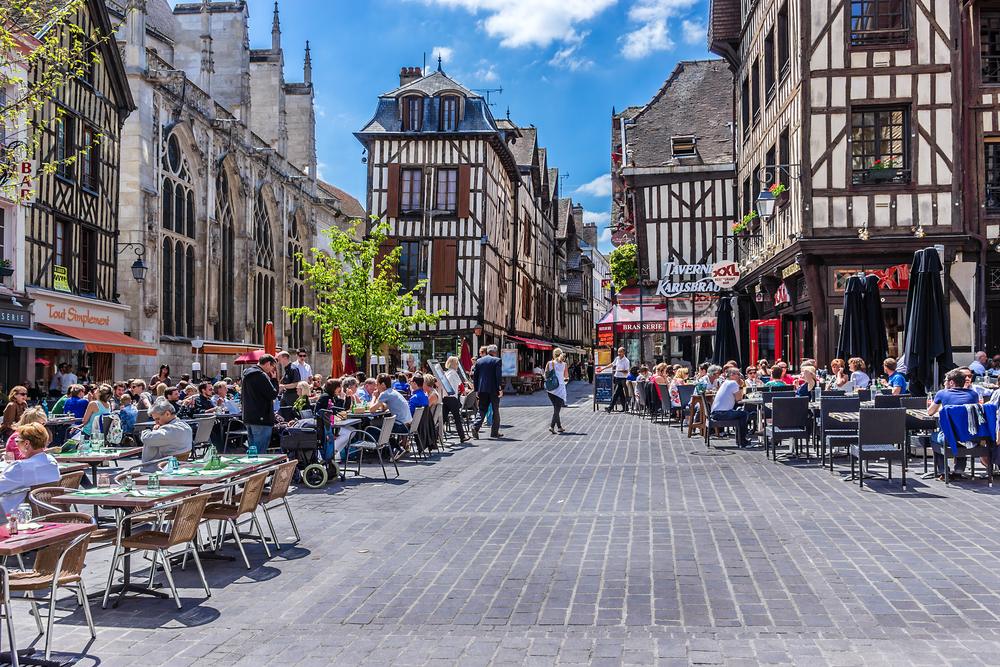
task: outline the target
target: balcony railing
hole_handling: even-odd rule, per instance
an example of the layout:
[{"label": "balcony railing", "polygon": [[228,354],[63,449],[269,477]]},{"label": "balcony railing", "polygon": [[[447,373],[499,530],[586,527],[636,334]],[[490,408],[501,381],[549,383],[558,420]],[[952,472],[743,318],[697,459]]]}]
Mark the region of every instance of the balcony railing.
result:
[{"label": "balcony railing", "polygon": [[852,171],[852,184],[857,185],[891,185],[910,183],[911,171],[910,169],[888,167],[890,168],[881,168],[857,169]]},{"label": "balcony railing", "polygon": [[851,46],[872,46],[898,44],[906,43],[909,39],[910,31],[908,28],[885,28],[881,29],[856,29],[851,31]]}]

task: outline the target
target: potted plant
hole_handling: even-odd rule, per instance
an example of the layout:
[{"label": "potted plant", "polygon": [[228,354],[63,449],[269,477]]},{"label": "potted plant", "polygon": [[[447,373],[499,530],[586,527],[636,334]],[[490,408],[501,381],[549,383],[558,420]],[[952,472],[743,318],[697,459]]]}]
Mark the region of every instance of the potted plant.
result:
[{"label": "potted plant", "polygon": [[6,259],[0,259],[0,278],[4,278],[12,276],[14,274],[14,270],[11,264],[10,260],[5,258]]},{"label": "potted plant", "polygon": [[787,186],[783,183],[773,183],[769,188],[769,192],[775,197],[775,207],[782,207],[786,205],[789,199],[788,190]]},{"label": "potted plant", "polygon": [[638,256],[636,243],[620,245],[610,253],[608,258],[612,281],[616,290],[620,291],[628,286],[634,285],[638,279]]},{"label": "potted plant", "polygon": [[739,236],[745,236],[749,235],[751,225],[758,217],[756,210],[751,210],[749,213],[745,214],[741,220],[733,224],[731,230],[734,235]]},{"label": "potted plant", "polygon": [[874,183],[883,183],[895,180],[899,174],[899,169],[895,167],[893,159],[890,158],[886,159],[879,159],[875,160],[867,172],[868,180]]}]

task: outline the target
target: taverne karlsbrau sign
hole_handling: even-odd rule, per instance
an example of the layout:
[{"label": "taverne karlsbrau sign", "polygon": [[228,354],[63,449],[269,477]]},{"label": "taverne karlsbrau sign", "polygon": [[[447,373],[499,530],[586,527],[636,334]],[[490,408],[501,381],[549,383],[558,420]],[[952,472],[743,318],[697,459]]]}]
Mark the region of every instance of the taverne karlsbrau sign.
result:
[{"label": "taverne karlsbrau sign", "polygon": [[677,262],[669,261],[663,264],[663,278],[659,281],[656,295],[664,297],[672,297],[686,293],[716,293],[720,292],[720,286],[712,275],[716,265],[708,264],[682,264]]}]

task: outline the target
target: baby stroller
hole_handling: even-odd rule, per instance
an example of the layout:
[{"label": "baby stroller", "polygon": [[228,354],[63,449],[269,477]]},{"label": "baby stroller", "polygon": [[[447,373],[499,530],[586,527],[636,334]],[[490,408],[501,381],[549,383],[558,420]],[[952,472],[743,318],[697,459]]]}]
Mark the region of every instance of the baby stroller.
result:
[{"label": "baby stroller", "polygon": [[322,429],[314,426],[295,426],[283,428],[279,435],[280,449],[291,459],[297,460],[298,464],[295,479],[310,488],[320,488],[326,485],[330,479],[337,477],[339,473],[335,461],[321,462],[318,453],[322,443]]}]

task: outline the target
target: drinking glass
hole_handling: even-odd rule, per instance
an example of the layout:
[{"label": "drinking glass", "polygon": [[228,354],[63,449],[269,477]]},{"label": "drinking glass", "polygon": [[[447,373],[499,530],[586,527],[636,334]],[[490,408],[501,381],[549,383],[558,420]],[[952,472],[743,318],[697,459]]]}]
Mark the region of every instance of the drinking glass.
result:
[{"label": "drinking glass", "polygon": [[257,459],[258,455],[258,451],[256,446],[251,445],[247,450],[247,458],[253,460]]},{"label": "drinking glass", "polygon": [[154,472],[149,475],[147,483],[147,489],[151,491],[158,491],[160,488],[160,480],[159,473]]},{"label": "drinking glass", "polygon": [[97,478],[97,486],[103,488],[107,488],[111,486],[111,473],[98,473]]},{"label": "drinking glass", "polygon": [[11,452],[5,451],[4,456],[4,461],[8,464],[13,463],[15,460],[15,456],[13,452]]},{"label": "drinking glass", "polygon": [[26,503],[20,503],[17,508],[17,520],[19,525],[23,526],[31,522],[32,518],[32,513],[31,506]]},{"label": "drinking glass", "polygon": [[128,476],[123,477],[121,484],[122,487],[125,492],[131,492],[134,487],[134,482],[132,476],[126,475]]}]

